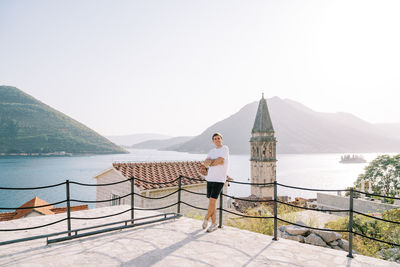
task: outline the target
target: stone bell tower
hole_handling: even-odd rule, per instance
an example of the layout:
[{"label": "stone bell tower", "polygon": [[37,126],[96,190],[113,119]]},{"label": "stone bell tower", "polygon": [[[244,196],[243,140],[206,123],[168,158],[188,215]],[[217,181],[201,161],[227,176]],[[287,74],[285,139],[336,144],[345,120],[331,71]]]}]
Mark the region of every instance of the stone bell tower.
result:
[{"label": "stone bell tower", "polygon": [[[251,183],[268,183],[276,181],[276,140],[272,123],[269,113],[267,103],[263,94],[259,104],[252,132],[252,136],[250,140],[251,152],[250,165],[251,163]],[[251,194],[259,198],[273,198],[273,186],[267,186],[251,185]]]}]

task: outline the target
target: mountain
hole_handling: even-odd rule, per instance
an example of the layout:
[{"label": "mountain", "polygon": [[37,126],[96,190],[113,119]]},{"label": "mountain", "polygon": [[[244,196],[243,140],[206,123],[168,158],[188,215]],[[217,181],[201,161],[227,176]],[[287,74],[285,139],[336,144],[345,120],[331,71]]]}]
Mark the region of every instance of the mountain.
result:
[{"label": "mountain", "polygon": [[385,134],[394,138],[400,138],[400,123],[376,123],[375,125]]},{"label": "mountain", "polygon": [[126,135],[114,136],[106,136],[107,138],[116,144],[124,146],[130,146],[150,140],[162,140],[171,138],[171,136],[159,134],[151,133],[141,133],[137,134]]},{"label": "mountain", "polygon": [[216,123],[197,136],[177,147],[169,147],[165,150],[172,150],[184,152],[199,153],[206,153],[214,146],[211,140],[212,134],[216,132],[220,132],[223,134],[224,144],[228,145],[231,153],[240,154],[244,154],[249,152],[249,142],[256,112],[257,111],[258,103],[254,102],[243,107],[240,111],[221,121]]},{"label": "mountain", "polygon": [[130,147],[140,149],[152,149],[163,150],[167,148],[171,149],[170,150],[174,148],[178,148],[179,146],[185,142],[189,141],[189,140],[194,137],[190,136],[183,136],[179,137],[175,137],[162,140],[157,139],[153,140],[149,140],[139,143],[136,144]]},{"label": "mountain", "polygon": [[81,154],[127,153],[127,151],[111,142],[91,129],[60,112],[37,100],[31,96],[14,87],[6,86],[0,86],[0,153],[5,154],[39,153],[44,154],[64,151],[68,153]]},{"label": "mountain", "polygon": [[[329,113],[317,112],[293,100],[274,97],[267,101],[277,140],[277,153],[341,153],[352,152],[356,153],[373,152],[400,152],[400,139],[385,133],[379,126],[364,121],[349,113]],[[221,132],[224,136],[224,144],[228,145],[232,154],[249,154],[249,140],[259,102],[253,102],[245,106],[235,114],[223,120],[212,125],[199,135],[177,147],[171,147],[166,149],[185,152],[198,153],[207,153],[212,146],[211,137],[214,132]]]}]

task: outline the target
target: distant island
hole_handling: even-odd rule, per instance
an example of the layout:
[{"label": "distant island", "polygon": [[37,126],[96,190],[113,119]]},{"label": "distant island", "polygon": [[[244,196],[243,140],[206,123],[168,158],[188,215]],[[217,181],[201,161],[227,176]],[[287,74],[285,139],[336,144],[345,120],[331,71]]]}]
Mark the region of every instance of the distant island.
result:
[{"label": "distant island", "polygon": [[339,163],[366,163],[367,161],[360,155],[344,155],[342,156],[341,157],[341,161],[340,159]]},{"label": "distant island", "polygon": [[64,114],[39,101],[15,87],[7,86],[0,86],[0,155],[4,156],[9,155],[32,156],[69,156],[75,154],[99,154],[128,153],[126,150],[118,146],[89,128]]}]

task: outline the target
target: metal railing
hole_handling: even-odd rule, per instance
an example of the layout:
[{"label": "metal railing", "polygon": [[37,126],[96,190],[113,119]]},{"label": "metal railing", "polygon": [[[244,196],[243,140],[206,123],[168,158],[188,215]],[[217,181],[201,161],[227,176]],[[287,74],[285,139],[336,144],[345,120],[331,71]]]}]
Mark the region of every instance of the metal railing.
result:
[{"label": "metal railing", "polygon": [[[0,246],[15,243],[38,239],[47,238],[47,244],[63,241],[86,236],[117,230],[173,219],[181,217],[181,215],[177,213],[166,213],[155,215],[147,216],[139,218],[135,218],[134,214],[134,210],[158,210],[168,208],[177,205],[178,202],[164,207],[152,208],[142,208],[134,207],[134,194],[146,198],[146,197],[134,192],[134,177],[129,179],[116,182],[104,184],[89,184],[66,180],[66,181],[58,184],[36,187],[16,188],[18,187],[0,187],[0,190],[35,190],[52,188],[65,185],[65,190],[66,196],[64,200],[44,205],[40,205],[24,207],[0,207],[0,210],[22,210],[48,207],[66,203],[66,217],[62,219],[54,221],[50,223],[29,227],[4,229],[0,228],[0,232],[11,232],[24,231],[47,227],[66,221],[67,223],[67,230],[48,234],[31,236],[17,239],[2,241],[0,242]],[[131,207],[128,209],[117,213],[94,217],[81,217],[71,216],[71,202],[86,203],[103,203],[107,202],[118,201],[131,195]],[[84,200],[71,198],[70,184],[74,184],[79,186],[96,187],[111,186],[127,182],[130,182],[130,193],[114,198],[102,200]],[[93,220],[109,218],[123,214],[129,212],[130,212],[130,219],[76,229],[72,229],[72,220]],[[122,224],[124,225],[93,231],[87,231],[94,229],[117,225],[117,224]],[[155,199],[165,198],[178,192],[178,190],[170,194]],[[66,235],[66,236],[53,239],[48,238],[60,235]],[[147,220],[159,217],[159,219]],[[138,221],[146,220],[143,222],[138,222]]]},{"label": "metal railing", "polygon": [[[206,193],[195,192],[182,187],[182,179],[193,180],[205,182],[204,179],[193,178],[182,176],[170,181],[159,183],[146,181],[138,178],[132,177],[126,180],[105,184],[87,184],[66,180],[66,182],[53,185],[37,187],[23,188],[0,187],[0,190],[31,190],[42,189],[65,185],[66,187],[66,199],[58,202],[39,206],[26,207],[20,208],[0,207],[0,210],[17,210],[38,208],[67,203],[67,207],[66,218],[61,219],[50,223],[32,227],[13,229],[0,229],[0,232],[5,231],[11,232],[15,231],[30,230],[49,226],[67,221],[67,229],[66,231],[5,241],[0,242],[0,245],[3,245],[42,238],[47,238],[47,243],[52,243],[110,231],[178,218],[181,216],[181,204],[196,209],[205,211],[208,209],[193,205],[182,200],[182,191],[186,193],[206,196]],[[348,257],[353,257],[353,235],[357,235],[372,240],[394,246],[400,246],[400,244],[390,242],[365,235],[354,230],[353,214],[361,215],[373,219],[395,224],[400,224],[400,221],[393,221],[376,217],[354,210],[353,204],[354,196],[354,192],[384,198],[400,200],[400,198],[396,197],[386,196],[359,191],[352,188],[335,190],[331,189],[320,189],[300,187],[282,184],[277,182],[269,183],[250,183],[235,181],[229,181],[229,183],[244,185],[269,186],[273,186],[274,192],[274,198],[269,200],[267,199],[253,199],[236,197],[221,192],[219,200],[219,227],[222,228],[223,212],[246,218],[269,219],[274,219],[273,240],[278,240],[278,221],[292,225],[314,230],[340,232],[349,234],[349,242]],[[333,192],[349,192],[349,209],[318,209],[294,205],[278,199],[278,186],[299,190]],[[349,218],[348,229],[331,229],[312,227],[291,222],[280,217],[278,213],[278,204],[289,206],[295,208],[324,212],[347,212]],[[71,199],[70,194],[70,185],[73,184],[81,186],[93,186],[98,187],[105,186],[109,186],[130,182],[130,193],[116,198],[104,200],[89,200]],[[114,214],[95,217],[79,217],[71,216],[71,202],[88,203],[101,203],[119,200],[131,196],[131,208]],[[236,200],[264,203],[273,202],[273,216],[254,216],[235,212],[223,208],[223,196]],[[134,188],[135,180],[144,183],[158,185],[171,185],[178,181],[178,190],[159,197],[151,197],[142,195],[134,192]],[[107,218],[123,214],[129,212],[131,219],[77,229],[71,229],[71,221],[76,220],[93,220]],[[135,195],[143,198],[157,200],[169,197],[177,193],[177,201],[169,205],[155,208],[143,208],[135,207]],[[170,208],[176,206],[178,207],[176,213],[172,212],[149,216],[135,219],[134,214],[134,210],[161,210]],[[115,224],[125,224],[121,226],[114,227],[88,232],[80,233],[80,232],[98,228],[117,225]],[[48,238],[59,235],[68,235],[63,237],[50,240]],[[161,217],[162,218],[136,223],[141,220],[156,218]]]}]

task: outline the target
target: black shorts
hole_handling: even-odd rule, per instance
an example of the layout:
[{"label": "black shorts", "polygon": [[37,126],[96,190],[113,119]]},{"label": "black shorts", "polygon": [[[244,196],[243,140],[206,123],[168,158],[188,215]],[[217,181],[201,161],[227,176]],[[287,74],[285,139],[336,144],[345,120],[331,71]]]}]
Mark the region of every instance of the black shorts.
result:
[{"label": "black shorts", "polygon": [[218,199],[218,197],[221,192],[224,185],[224,183],[218,182],[208,182],[207,180],[207,198],[211,198]]}]

